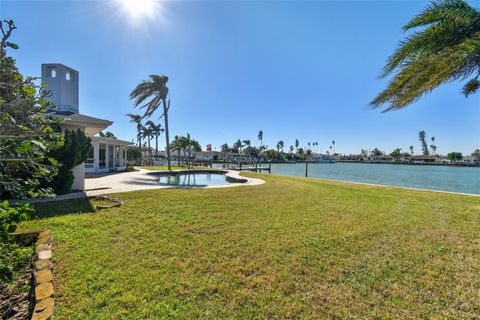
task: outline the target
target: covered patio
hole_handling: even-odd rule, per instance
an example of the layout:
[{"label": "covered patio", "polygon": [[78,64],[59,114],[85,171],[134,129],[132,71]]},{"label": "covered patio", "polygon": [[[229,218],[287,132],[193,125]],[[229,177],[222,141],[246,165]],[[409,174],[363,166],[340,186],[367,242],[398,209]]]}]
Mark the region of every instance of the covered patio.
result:
[{"label": "covered patio", "polygon": [[127,147],[132,144],[131,142],[107,137],[93,136],[91,138],[93,149],[85,163],[85,173],[102,173],[125,170],[127,163]]}]

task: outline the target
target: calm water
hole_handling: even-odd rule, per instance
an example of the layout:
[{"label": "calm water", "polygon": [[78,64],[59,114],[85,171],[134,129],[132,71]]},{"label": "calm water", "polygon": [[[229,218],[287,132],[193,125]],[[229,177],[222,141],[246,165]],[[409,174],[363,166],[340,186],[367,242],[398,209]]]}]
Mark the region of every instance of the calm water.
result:
[{"label": "calm water", "polygon": [[[480,194],[480,168],[470,167],[425,166],[411,165],[371,164],[353,163],[337,163],[333,164],[308,164],[308,177],[377,184],[435,190],[466,193]],[[305,176],[305,164],[272,164],[272,173],[294,176]]]},{"label": "calm water", "polygon": [[168,185],[185,186],[199,186],[220,185],[224,185],[229,184],[224,174],[200,173],[196,173],[192,174],[184,174],[168,176],[159,176],[159,183]]}]

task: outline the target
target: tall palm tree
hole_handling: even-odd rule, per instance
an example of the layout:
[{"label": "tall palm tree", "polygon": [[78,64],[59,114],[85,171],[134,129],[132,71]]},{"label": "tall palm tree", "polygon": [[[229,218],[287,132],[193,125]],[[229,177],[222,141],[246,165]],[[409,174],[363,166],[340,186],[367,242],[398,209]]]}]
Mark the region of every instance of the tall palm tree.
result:
[{"label": "tall palm tree", "polygon": [[394,74],[386,88],[370,102],[375,109],[389,103],[384,112],[403,108],[417,100],[443,83],[461,80],[466,81],[462,92],[467,96],[480,88],[480,61],[479,57],[480,47],[480,11],[461,0],[441,0],[433,2],[403,27],[404,32],[417,28],[423,28],[408,36],[388,59],[381,76],[383,78]]},{"label": "tall palm tree", "polygon": [[[191,139],[190,143],[190,147],[194,154],[193,155],[194,160],[196,157],[196,153],[202,151],[202,149],[200,144],[197,140],[193,139]],[[193,168],[193,165],[192,166]]]},{"label": "tall palm tree", "polygon": [[135,107],[146,108],[144,115],[144,117],[149,117],[161,106],[163,106],[163,111],[164,123],[166,142],[166,151],[168,170],[171,171],[170,146],[169,137],[168,114],[170,104],[170,100],[167,100],[169,90],[167,86],[168,78],[169,77],[156,75],[150,75],[148,80],[143,80],[130,94],[130,99],[134,100]]},{"label": "tall palm tree", "polygon": [[151,129],[152,133],[155,138],[155,155],[158,156],[158,138],[163,131],[164,133],[164,129],[162,129],[160,124],[156,125],[153,121],[150,120],[146,122],[146,125]]},{"label": "tall palm tree", "polygon": [[137,139],[138,145],[141,149],[141,130],[142,126],[141,122],[143,117],[137,114],[128,114],[126,115],[130,118],[130,122],[132,122],[136,124],[137,130]]},{"label": "tall palm tree", "polygon": [[295,139],[295,145],[296,151],[298,154],[298,149],[300,144],[298,139]]},{"label": "tall palm tree", "polygon": [[432,143],[431,147],[433,155],[436,155],[436,151],[437,147],[436,148],[435,139],[436,139],[433,135],[431,138]]},{"label": "tall palm tree", "polygon": [[412,157],[414,154],[414,146],[413,145],[409,147],[411,154]]},{"label": "tall palm tree", "polygon": [[335,154],[335,140],[332,141],[333,150],[333,154]]},{"label": "tall palm tree", "polygon": [[423,154],[424,156],[428,156],[429,154],[428,147],[426,141],[426,132],[422,130],[422,131],[419,132],[419,139],[421,143],[422,147]]},{"label": "tall palm tree", "polygon": [[182,149],[180,138],[178,135],[175,135],[173,140],[171,144],[171,147],[172,151],[176,151],[177,153],[177,165],[180,166],[180,153]]},{"label": "tall palm tree", "polygon": [[233,144],[233,151],[236,153],[240,153],[241,150],[243,146],[242,145],[242,141],[240,139],[236,139],[238,140]]},{"label": "tall palm tree", "polygon": [[141,133],[142,138],[144,138],[148,141],[147,142],[149,153],[150,159],[152,156],[151,144],[150,143],[154,135],[153,136],[153,131],[151,127],[142,126]]},{"label": "tall palm tree", "polygon": [[284,142],[285,141],[281,140],[279,141],[278,141],[276,146],[277,148],[277,152],[280,152],[280,148],[282,153],[283,153],[284,143]]},{"label": "tall palm tree", "polygon": [[263,132],[261,129],[258,133],[258,139],[260,142],[260,151],[263,147]]}]

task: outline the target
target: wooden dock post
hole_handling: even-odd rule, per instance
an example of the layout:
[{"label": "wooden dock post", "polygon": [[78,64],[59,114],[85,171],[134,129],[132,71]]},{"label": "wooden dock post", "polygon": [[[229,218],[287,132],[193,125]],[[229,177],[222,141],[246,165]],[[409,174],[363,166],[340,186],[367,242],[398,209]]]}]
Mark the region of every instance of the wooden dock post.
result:
[{"label": "wooden dock post", "polygon": [[305,177],[308,177],[308,163],[306,160],[305,164],[306,162],[305,173]]}]

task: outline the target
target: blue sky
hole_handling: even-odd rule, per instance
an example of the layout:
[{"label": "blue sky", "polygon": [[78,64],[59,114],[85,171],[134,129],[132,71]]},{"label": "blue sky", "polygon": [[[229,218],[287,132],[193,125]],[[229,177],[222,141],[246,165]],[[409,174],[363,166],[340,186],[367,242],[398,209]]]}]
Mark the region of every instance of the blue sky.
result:
[{"label": "blue sky", "polygon": [[[369,108],[368,103],[387,83],[377,77],[386,59],[404,36],[401,27],[428,3],[423,1],[350,1],[346,2],[199,1],[160,1],[161,8],[153,18],[140,23],[131,19],[114,0],[94,1],[44,1],[0,0],[0,17],[14,19],[18,28],[12,40],[20,45],[20,50],[12,52],[21,71],[27,75],[40,75],[40,63],[62,62],[80,72],[80,109],[82,113],[115,121],[109,129],[120,138],[130,140],[135,137],[135,128],[124,114],[136,112],[127,96],[137,83],[152,73],[168,75],[172,104],[170,115],[171,135],[189,133],[204,145],[211,143],[216,148],[225,142],[232,143],[238,138],[251,140],[257,144],[257,130],[264,130],[264,143],[272,147],[281,139],[289,147],[297,137],[303,145],[317,140],[324,150],[335,140],[338,153],[358,153],[361,148],[377,148],[389,152],[398,146],[406,151],[411,144],[419,151],[418,131],[425,130],[428,137],[435,135],[439,152],[458,151],[469,153],[480,146],[480,93],[466,98],[461,95],[461,84],[455,83],[439,88],[406,109],[385,114]],[[480,8],[480,1],[469,2]]]}]

